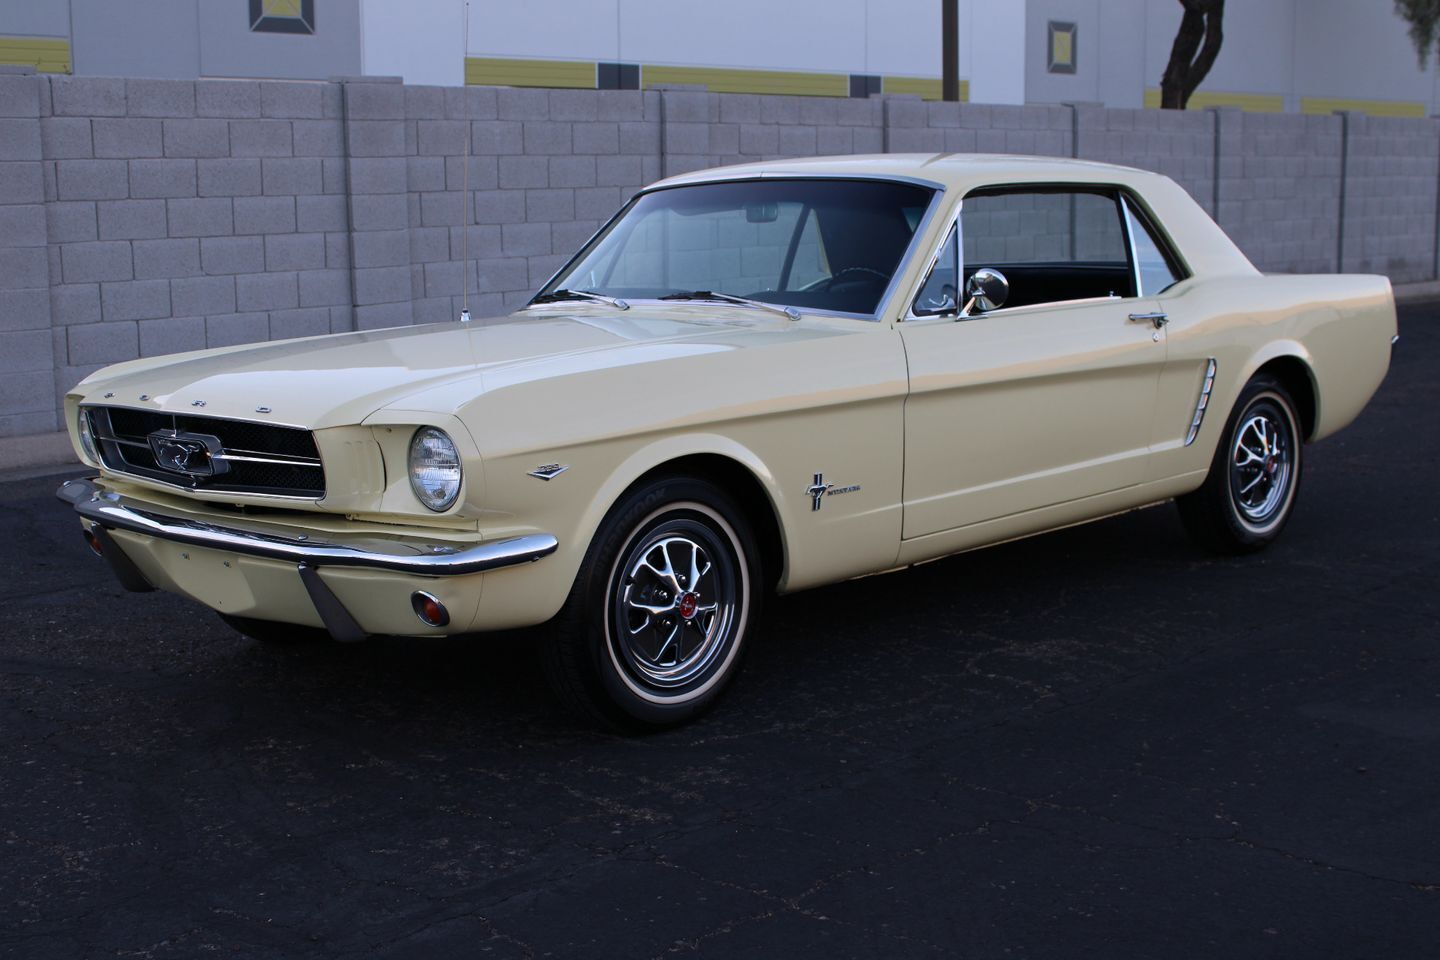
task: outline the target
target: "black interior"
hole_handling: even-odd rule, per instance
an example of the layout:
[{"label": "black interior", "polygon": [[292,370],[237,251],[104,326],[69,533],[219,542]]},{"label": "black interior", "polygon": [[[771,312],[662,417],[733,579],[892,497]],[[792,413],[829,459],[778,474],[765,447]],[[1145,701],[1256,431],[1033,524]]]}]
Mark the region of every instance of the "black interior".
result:
[{"label": "black interior", "polygon": [[1112,296],[1123,297],[1136,296],[1134,275],[1126,262],[1051,262],[997,263],[965,265],[965,278],[967,282],[976,270],[987,267],[1000,271],[1009,282],[1009,295],[1003,306],[1008,307]]}]

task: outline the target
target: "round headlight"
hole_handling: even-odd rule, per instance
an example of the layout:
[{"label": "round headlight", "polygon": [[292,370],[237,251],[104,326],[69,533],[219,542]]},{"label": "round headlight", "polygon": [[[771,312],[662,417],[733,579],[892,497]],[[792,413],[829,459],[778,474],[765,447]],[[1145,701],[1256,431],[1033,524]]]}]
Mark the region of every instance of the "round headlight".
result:
[{"label": "round headlight", "polygon": [[423,427],[416,432],[410,444],[409,457],[410,482],[415,495],[428,509],[438,512],[446,510],[455,502],[461,487],[462,467],[457,450],[449,436],[441,430],[431,427]]},{"label": "round headlight", "polygon": [[92,461],[96,463],[100,460],[92,430],[89,414],[86,409],[82,408],[78,412],[77,418],[78,424],[78,434],[83,452]]}]

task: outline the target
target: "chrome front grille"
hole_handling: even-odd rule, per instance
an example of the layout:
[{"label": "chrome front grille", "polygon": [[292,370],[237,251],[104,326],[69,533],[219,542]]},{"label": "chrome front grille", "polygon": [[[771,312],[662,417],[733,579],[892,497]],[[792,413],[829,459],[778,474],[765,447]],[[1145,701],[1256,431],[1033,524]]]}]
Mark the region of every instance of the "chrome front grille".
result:
[{"label": "chrome front grille", "polygon": [[113,471],[189,489],[310,499],[323,498],[326,488],[323,468],[313,434],[305,429],[212,417],[172,414],[116,407],[91,407],[86,410],[105,467]]}]

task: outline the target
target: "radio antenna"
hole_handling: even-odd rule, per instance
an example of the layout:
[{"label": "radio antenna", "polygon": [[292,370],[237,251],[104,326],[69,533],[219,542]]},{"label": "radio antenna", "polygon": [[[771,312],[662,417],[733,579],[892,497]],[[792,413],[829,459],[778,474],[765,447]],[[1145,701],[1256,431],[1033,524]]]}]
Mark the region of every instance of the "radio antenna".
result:
[{"label": "radio antenna", "polygon": [[[468,185],[471,156],[471,141],[473,126],[469,111],[470,99],[462,86],[462,113],[465,123],[465,145],[464,168],[462,174],[462,187],[464,210],[462,214],[462,308],[459,319],[461,323],[469,322],[471,318],[468,308],[468,276],[469,270],[468,243],[470,211],[473,201]],[[463,75],[465,56],[468,47],[470,3],[466,0],[464,6],[462,52],[462,84],[468,87],[468,78]]]}]

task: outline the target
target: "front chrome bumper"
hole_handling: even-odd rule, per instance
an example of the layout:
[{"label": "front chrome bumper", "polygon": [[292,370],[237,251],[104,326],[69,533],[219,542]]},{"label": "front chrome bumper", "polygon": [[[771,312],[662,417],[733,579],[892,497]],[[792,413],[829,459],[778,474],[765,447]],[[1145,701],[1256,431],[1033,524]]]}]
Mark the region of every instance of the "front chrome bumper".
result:
[{"label": "front chrome bumper", "polygon": [[141,591],[153,588],[108,535],[108,531],[119,529],[181,544],[294,563],[319,616],[336,639],[357,640],[366,635],[316,573],[318,566],[370,568],[423,577],[443,577],[473,574],[533,562],[555,552],[559,543],[553,535],[535,534],[464,547],[407,537],[391,539],[369,535],[311,539],[305,535],[290,537],[158,513],[151,505],[140,505],[116,493],[102,490],[93,481],[69,480],[57,490],[57,497],[92,525],[91,530],[103,546],[102,553],[126,589]]}]

